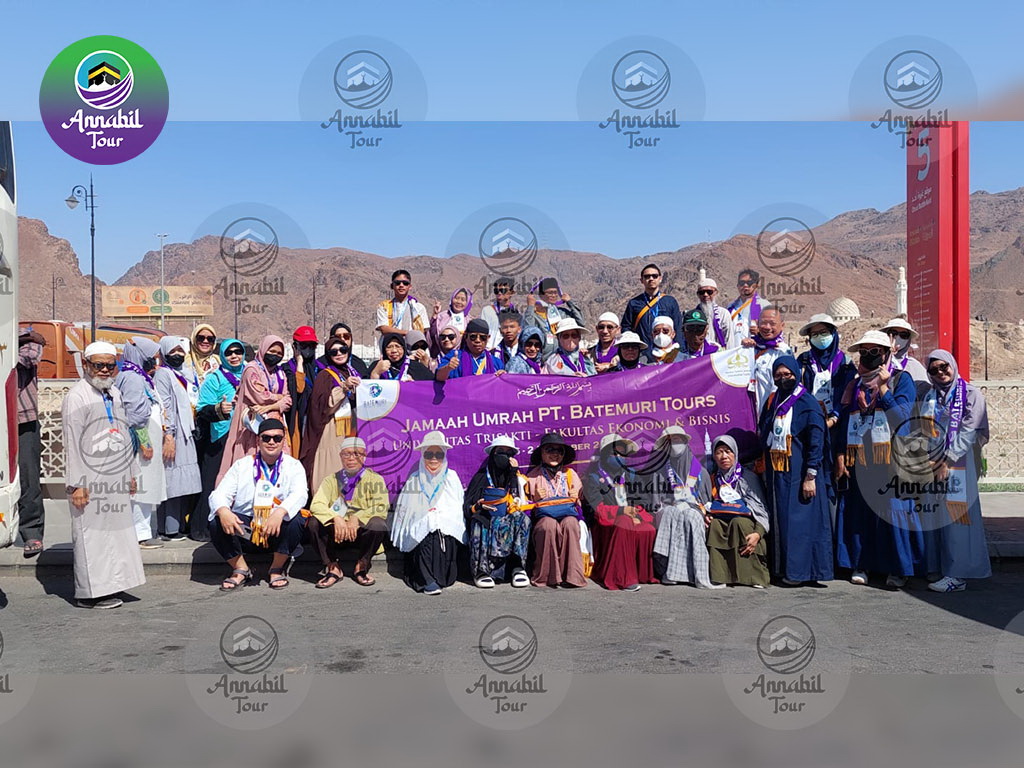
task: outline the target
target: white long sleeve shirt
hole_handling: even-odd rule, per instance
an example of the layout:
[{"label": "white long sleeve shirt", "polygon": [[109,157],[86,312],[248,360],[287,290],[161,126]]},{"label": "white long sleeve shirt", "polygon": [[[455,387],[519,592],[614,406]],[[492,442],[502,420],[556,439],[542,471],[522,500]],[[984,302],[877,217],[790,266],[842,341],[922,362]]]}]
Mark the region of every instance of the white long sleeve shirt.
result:
[{"label": "white long sleeve shirt", "polygon": [[[251,518],[253,514],[253,505],[256,488],[254,478],[254,457],[248,455],[238,460],[232,465],[209,497],[209,520],[213,520],[218,509],[226,506],[237,515]],[[286,519],[291,520],[302,508],[308,497],[308,490],[305,471],[301,463],[291,456],[283,455],[275,496],[283,501],[279,506],[287,511]]]}]

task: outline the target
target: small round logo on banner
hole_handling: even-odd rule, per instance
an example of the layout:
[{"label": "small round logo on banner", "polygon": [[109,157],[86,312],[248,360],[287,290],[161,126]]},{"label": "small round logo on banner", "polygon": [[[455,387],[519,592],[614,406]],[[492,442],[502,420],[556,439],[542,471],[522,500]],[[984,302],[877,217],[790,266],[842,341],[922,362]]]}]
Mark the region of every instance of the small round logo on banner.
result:
[{"label": "small round logo on banner", "polygon": [[527,221],[514,217],[502,217],[488,223],[481,231],[478,246],[479,255],[489,270],[498,275],[512,277],[521,274],[530,268],[537,256],[538,248],[537,235]]},{"label": "small round logo on banner", "polygon": [[662,102],[668,94],[671,86],[671,73],[668,65],[662,57],[650,50],[635,50],[627,53],[618,60],[613,68],[611,78],[613,92],[618,100],[628,108],[639,110],[653,108]]},{"label": "small round logo on banner", "polygon": [[1024,611],[1016,615],[1007,625],[1004,631],[1000,633],[994,649],[993,657],[994,673],[993,678],[999,694],[1012,712],[1024,721]]},{"label": "small round logo on banner", "polygon": [[278,724],[294,715],[308,696],[315,662],[307,634],[294,628],[294,620],[271,606],[262,606],[258,614],[241,614],[229,605],[216,605],[197,622],[194,637],[185,648],[185,668],[197,671],[186,675],[186,686],[202,711],[220,724],[239,730],[258,730]]},{"label": "small round logo on banner", "polygon": [[789,217],[780,217],[772,220],[762,228],[757,239],[757,252],[762,265],[771,272],[781,277],[791,277],[802,273],[813,261],[815,250],[815,237],[810,228],[803,222],[798,219]]},{"label": "small round logo on banner", "polygon": [[229,223],[220,237],[220,253],[222,261],[234,274],[246,277],[251,277],[264,274],[274,265],[279,251],[279,242],[277,233],[271,225],[262,219],[253,217],[241,217]]},{"label": "small round logo on banner", "polygon": [[36,639],[30,633],[35,629],[29,625],[5,623],[0,630],[0,724],[6,723],[23,709],[32,697],[36,687],[40,667],[37,652],[39,645]]},{"label": "small round logo on banner", "polygon": [[45,128],[58,146],[70,155],[85,162],[102,165],[116,164],[134,158],[150,147],[162,131],[168,112],[168,88],[162,70],[150,54],[136,43],[119,37],[102,35],[85,38],[69,45],[57,55],[46,70],[40,88],[40,111]]},{"label": "small round logo on banner", "polygon": [[833,621],[823,614],[795,613],[770,614],[762,610],[745,614],[729,633],[721,658],[724,685],[730,698],[743,715],[763,726],[783,730],[795,730],[815,724],[831,713],[841,701],[849,684],[851,660],[840,631]]},{"label": "small round logo on banner", "polygon": [[[572,660],[567,639],[555,622],[534,606],[525,606],[514,614],[498,614],[485,608],[472,607],[463,614],[450,640],[444,644],[444,677],[448,691],[460,709],[476,722],[500,730],[517,730],[537,724],[555,712],[566,697],[572,678]],[[498,588],[509,588],[505,583]]]}]

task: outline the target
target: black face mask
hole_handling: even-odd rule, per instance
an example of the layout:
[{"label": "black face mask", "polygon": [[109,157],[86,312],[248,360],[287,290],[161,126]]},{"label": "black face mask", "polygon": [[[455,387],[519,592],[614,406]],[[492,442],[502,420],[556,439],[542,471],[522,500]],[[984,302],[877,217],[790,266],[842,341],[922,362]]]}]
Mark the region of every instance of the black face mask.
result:
[{"label": "black face mask", "polygon": [[860,362],[863,367],[869,370],[875,369],[881,366],[885,359],[885,353],[879,353],[872,351],[864,351],[860,353]]},{"label": "black face mask", "polygon": [[795,378],[793,379],[784,379],[775,384],[780,392],[786,394],[790,393],[797,387],[797,382]]},{"label": "black face mask", "polygon": [[300,356],[305,360],[310,360],[315,358],[316,352],[316,347],[299,347]]},{"label": "black face mask", "polygon": [[169,367],[176,369],[181,367],[185,359],[185,355],[165,355],[165,360]]},{"label": "black face mask", "polygon": [[503,473],[509,469],[510,465],[510,457],[503,453],[496,453],[491,456],[496,470]]},{"label": "black face mask", "polygon": [[283,355],[273,354],[266,354],[263,359],[263,361],[267,367],[273,368],[279,364],[283,358]]},{"label": "black face mask", "polygon": [[142,368],[144,372],[149,373],[153,371],[156,367],[156,359],[151,357],[152,358],[147,358],[143,361]]}]

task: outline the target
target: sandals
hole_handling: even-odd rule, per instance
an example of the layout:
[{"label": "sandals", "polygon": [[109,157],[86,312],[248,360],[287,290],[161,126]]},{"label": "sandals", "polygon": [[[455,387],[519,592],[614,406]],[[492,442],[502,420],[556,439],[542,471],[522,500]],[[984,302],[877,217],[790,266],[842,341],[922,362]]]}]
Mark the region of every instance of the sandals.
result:
[{"label": "sandals", "polygon": [[523,588],[530,585],[529,578],[525,570],[518,568],[513,571],[511,584],[515,588]]},{"label": "sandals", "polygon": [[316,583],[315,587],[318,589],[326,589],[331,587],[343,579],[343,575],[328,571],[321,580]]},{"label": "sandals", "polygon": [[[253,578],[251,570],[246,569],[234,568],[230,576],[223,580],[222,584],[218,591],[227,592],[238,590],[249,584],[253,583]],[[237,575],[244,577],[240,580],[233,579]],[[224,586],[229,584],[232,586]]]},{"label": "sandals", "polygon": [[356,582],[362,586],[367,587],[373,586],[375,583],[375,578],[364,571],[356,572],[353,577]]},{"label": "sandals", "polygon": [[494,588],[495,582],[491,576],[487,575],[482,575],[474,578],[474,585],[479,588],[486,589]]},{"label": "sandals", "polygon": [[43,541],[36,539],[34,539],[27,542],[24,547],[23,554],[25,558],[30,558],[39,555],[43,550]]},{"label": "sandals", "polygon": [[285,568],[280,568],[278,569],[271,569],[269,572],[269,587],[272,589],[278,590],[286,588],[290,583],[288,578],[285,574]]}]

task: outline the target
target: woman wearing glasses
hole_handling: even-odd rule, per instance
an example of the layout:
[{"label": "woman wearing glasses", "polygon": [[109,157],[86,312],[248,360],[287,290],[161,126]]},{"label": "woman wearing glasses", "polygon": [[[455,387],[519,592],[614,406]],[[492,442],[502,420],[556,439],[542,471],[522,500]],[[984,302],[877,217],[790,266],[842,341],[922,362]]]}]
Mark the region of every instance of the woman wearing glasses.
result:
[{"label": "woman wearing glasses", "polygon": [[909,373],[916,383],[931,384],[924,365],[910,355],[913,339],[919,336],[918,332],[904,319],[898,317],[891,320],[881,329],[891,338],[893,354],[892,358],[894,366]]},{"label": "woman wearing glasses", "polygon": [[[422,381],[434,379],[434,374],[424,365],[410,354],[406,347],[406,340],[398,334],[386,334],[381,341],[381,358],[374,366],[370,378],[379,379],[405,381]],[[410,335],[420,333],[416,331],[410,331]]]},{"label": "woman wearing glasses", "polygon": [[[499,356],[486,350],[489,333],[486,322],[480,319],[474,319],[469,322],[462,343],[462,348],[452,355],[447,364],[438,366],[435,376],[438,381],[479,375],[504,373],[504,366]],[[448,334],[450,326],[443,332]]]},{"label": "woman wearing glasses", "polygon": [[543,366],[542,355],[544,343],[544,337],[540,329],[531,326],[523,329],[520,335],[517,354],[508,360],[505,370],[508,374],[533,375],[543,373]]},{"label": "woman wearing glasses", "polygon": [[461,345],[461,334],[454,326],[450,325],[442,328],[438,336],[440,352],[437,358],[432,359],[430,365],[431,370],[436,373],[439,369],[447,365],[457,353]]},{"label": "woman wearing glasses", "polygon": [[544,367],[544,372],[552,375],[586,377],[596,375],[594,361],[583,353],[580,348],[582,333],[585,329],[578,325],[574,319],[570,318],[559,322],[557,329],[557,348],[554,353],[549,356]]},{"label": "woman wearing glasses", "polygon": [[202,323],[193,330],[190,340],[190,347],[185,366],[193,372],[198,380],[200,387],[208,375],[217,369],[221,362],[217,352],[217,334],[211,325]]},{"label": "woman wearing glasses", "polygon": [[448,466],[447,452],[451,447],[440,430],[427,433],[415,450],[421,453],[420,461],[405,483],[396,501],[391,526],[391,538],[394,545],[405,554],[405,581],[414,590],[429,595],[441,594],[442,589],[455,583],[457,576],[457,552],[466,535],[463,513],[464,494],[461,482],[456,472]]}]

